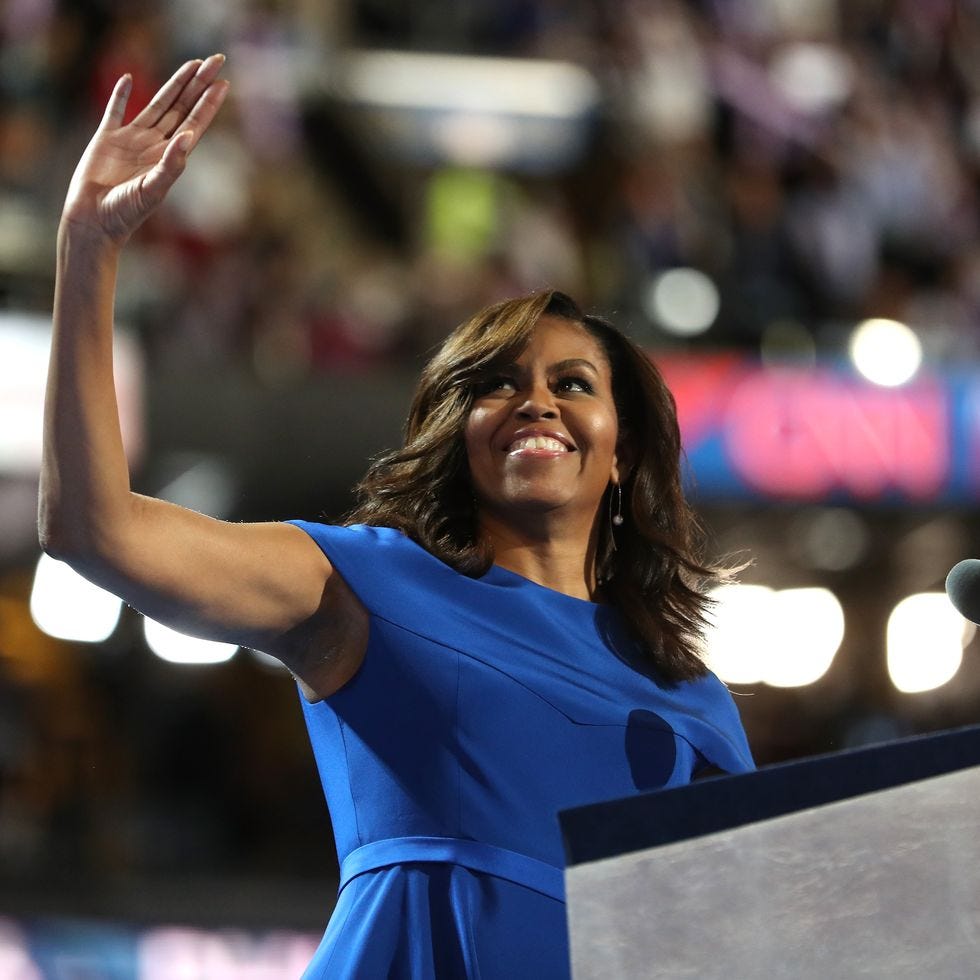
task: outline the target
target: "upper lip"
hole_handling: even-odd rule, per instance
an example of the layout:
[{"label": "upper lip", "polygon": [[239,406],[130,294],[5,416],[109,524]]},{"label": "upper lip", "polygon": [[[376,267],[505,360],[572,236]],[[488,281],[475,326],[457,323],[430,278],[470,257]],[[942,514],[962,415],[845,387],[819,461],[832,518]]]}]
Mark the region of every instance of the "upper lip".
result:
[{"label": "upper lip", "polygon": [[569,437],[565,434],[554,430],[535,427],[526,427],[516,431],[507,440],[504,446],[505,451],[509,450],[512,445],[519,440],[534,437],[544,437],[554,439],[561,443],[570,451],[575,451],[576,447]]}]

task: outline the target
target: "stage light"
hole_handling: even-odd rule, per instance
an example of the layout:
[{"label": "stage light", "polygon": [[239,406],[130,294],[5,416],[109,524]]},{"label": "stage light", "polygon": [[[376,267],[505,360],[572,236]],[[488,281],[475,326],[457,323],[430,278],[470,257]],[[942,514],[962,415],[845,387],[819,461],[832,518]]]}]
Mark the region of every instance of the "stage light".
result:
[{"label": "stage light", "polygon": [[65,563],[42,554],[37,565],[30,600],[30,611],[34,623],[49,636],[64,640],[92,643],[102,642],[112,634],[119,620],[122,604],[120,599],[86,580]]},{"label": "stage light", "polygon": [[719,587],[710,594],[715,603],[708,616],[711,626],[706,639],[706,662],[724,683],[751,684],[762,682],[769,658],[768,635],[763,627],[768,623],[771,607],[772,589],[765,586],[736,584]]},{"label": "stage light", "polygon": [[844,637],[845,624],[843,610],[836,596],[826,588],[799,588],[775,591],[771,597],[771,612],[766,627],[772,630],[772,638],[768,646],[770,655],[764,670],[763,681],[773,687],[793,687],[809,685],[820,679],[830,667]]},{"label": "stage light", "polygon": [[902,693],[917,693],[935,689],[947,683],[957,672],[961,663],[963,649],[975,630],[954,608],[944,592],[931,592],[912,595],[898,603],[889,617],[886,635],[888,672],[893,684]]},{"label": "stage light", "polygon": [[757,585],[728,585],[715,590],[712,595],[716,605],[709,615],[711,626],[707,636],[706,661],[723,682],[734,684],[764,683],[776,687],[804,686],[818,681],[829,668],[844,637],[844,616],[840,603],[828,589],[806,588],[779,590]]},{"label": "stage light", "polygon": [[705,274],[697,269],[681,267],[668,270],[657,275],[650,284],[645,301],[645,306],[648,316],[666,331],[677,336],[696,336],[708,330],[716,319],[720,305],[719,293],[713,281]]},{"label": "stage light", "polygon": [[866,320],[859,324],[852,333],[849,344],[850,355],[858,371],[869,380],[876,384],[887,387],[897,387],[909,381],[917,372],[922,362],[922,348],[918,337],[908,326],[895,320],[875,318]]},{"label": "stage light", "polygon": [[[51,318],[28,313],[0,310],[0,390],[3,408],[0,430],[0,476],[35,477],[39,469],[41,458],[41,437],[45,381],[51,341]],[[141,457],[143,441],[143,367],[139,344],[123,329],[117,328],[113,340],[113,367],[123,440],[131,463],[136,464]]]},{"label": "stage light", "polygon": [[525,58],[478,57],[395,51],[364,51],[351,52],[345,63],[346,94],[358,102],[380,106],[475,113],[494,113],[562,119],[576,118],[597,108],[600,95],[598,83],[586,69],[573,63]]},{"label": "stage light", "polygon": [[144,635],[148,646],[153,653],[162,659],[172,663],[191,665],[202,665],[222,663],[231,659],[239,648],[233,644],[193,637],[166,626],[148,617],[144,617]]},{"label": "stage light", "polygon": [[820,114],[831,111],[843,103],[851,93],[854,73],[850,59],[838,48],[825,44],[807,42],[788,44],[775,54],[770,67],[770,78],[777,89],[795,109],[808,114]]}]

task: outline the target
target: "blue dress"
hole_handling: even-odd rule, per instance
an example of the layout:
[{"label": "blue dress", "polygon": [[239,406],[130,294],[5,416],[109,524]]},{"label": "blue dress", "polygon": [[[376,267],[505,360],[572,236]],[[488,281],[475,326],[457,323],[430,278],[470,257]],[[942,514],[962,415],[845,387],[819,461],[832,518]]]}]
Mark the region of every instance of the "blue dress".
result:
[{"label": "blue dress", "polygon": [[561,809],[687,782],[700,768],[711,765],[730,772],[752,769],[752,760],[731,695],[714,675],[672,687],[661,686],[620,659],[631,643],[613,609],[558,593],[495,565],[479,580],[460,575],[394,529],[294,523],[313,537],[370,614],[370,639],[360,671],[331,698],[302,706],[332,820],[341,868],[339,897],[328,927],[305,978],[370,980],[565,978],[570,973],[563,889],[563,852],[556,815]]}]

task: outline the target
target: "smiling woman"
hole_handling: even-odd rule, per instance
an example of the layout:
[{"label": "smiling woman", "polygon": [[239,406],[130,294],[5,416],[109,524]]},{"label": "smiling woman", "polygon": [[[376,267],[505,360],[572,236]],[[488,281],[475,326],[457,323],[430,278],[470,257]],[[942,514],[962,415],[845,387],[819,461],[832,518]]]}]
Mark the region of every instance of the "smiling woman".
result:
[{"label": "smiling woman", "polygon": [[112,380],[112,307],[120,249],[167,193],[225,98],[220,55],[183,65],[131,123],[123,125],[130,82],[121,78],[71,183],[60,226],[52,351],[47,387],[39,530],[43,547],[162,624],[201,637],[252,647],[280,658],[295,674],[334,829],[342,876],[337,905],[307,977],[508,978],[569,975],[558,810],[682,782],[710,767],[737,773],[753,766],[732,698],[697,656],[708,582],[719,576],[692,549],[696,525],[679,486],[680,441],[672,398],[650,360],[608,323],[585,314],[562,293],[545,292],[492,306],[457,328],[425,368],[407,421],[405,446],[377,460],[359,486],[360,501],[344,527],[303,522],[230,524],[131,492]]},{"label": "smiling woman", "polygon": [[[691,679],[707,673],[699,651],[709,586],[726,571],[704,565],[697,555],[698,522],[682,491],[680,472],[681,445],[673,397],[650,359],[610,323],[584,313],[570,296],[548,291],[496,304],[476,314],[453,332],[424,370],[408,420],[404,447],[380,458],[359,485],[360,502],[348,522],[397,527],[462,574],[479,575],[494,563],[561,592],[614,604],[640,642],[641,660],[667,680]],[[557,439],[562,450],[515,448],[514,440],[522,436]],[[627,522],[617,531],[616,515]]]}]

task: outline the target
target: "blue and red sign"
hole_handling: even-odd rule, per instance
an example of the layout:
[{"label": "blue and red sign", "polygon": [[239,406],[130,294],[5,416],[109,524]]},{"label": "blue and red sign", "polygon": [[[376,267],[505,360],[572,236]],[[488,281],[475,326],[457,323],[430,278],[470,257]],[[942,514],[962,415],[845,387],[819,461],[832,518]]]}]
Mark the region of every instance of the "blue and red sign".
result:
[{"label": "blue and red sign", "polygon": [[898,388],[875,386],[843,368],[766,367],[735,354],[703,356],[662,356],[655,359],[676,399],[685,448],[692,476],[691,491],[702,500],[769,498],[781,500],[915,503],[980,502],[980,375],[948,377],[924,375]]}]

